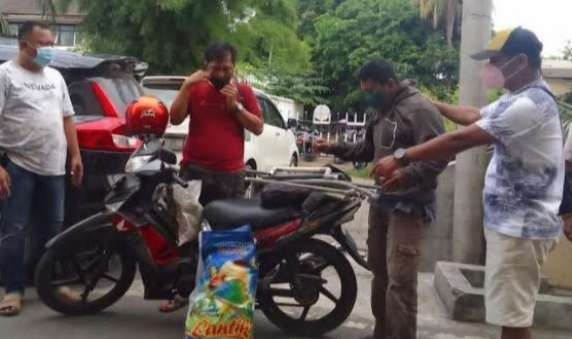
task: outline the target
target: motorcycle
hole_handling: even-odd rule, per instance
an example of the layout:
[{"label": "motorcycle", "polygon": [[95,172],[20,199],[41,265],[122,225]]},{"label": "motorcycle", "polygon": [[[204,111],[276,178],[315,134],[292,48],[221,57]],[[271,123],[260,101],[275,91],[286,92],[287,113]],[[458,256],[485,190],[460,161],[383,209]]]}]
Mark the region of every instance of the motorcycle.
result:
[{"label": "motorcycle", "polygon": [[[99,312],[114,304],[127,292],[134,280],[138,267],[144,287],[144,300],[164,300],[178,296],[186,298],[194,288],[198,259],[198,240],[192,240],[179,246],[176,228],[169,219],[168,212],[157,203],[157,190],[162,185],[188,185],[177,174],[175,155],[163,147],[159,139],[151,138],[144,142],[128,161],[124,175],[112,178],[114,183],[105,199],[106,210],[77,223],[47,243],[46,250],[36,269],[36,286],[39,297],[49,308],[67,315],[83,315]],[[248,224],[252,227],[256,237],[260,276],[255,305],[272,323],[288,333],[307,336],[320,336],[339,327],[351,314],[357,298],[357,278],[345,252],[360,265],[367,268],[366,260],[359,254],[356,244],[342,226],[351,220],[365,199],[375,197],[375,187],[354,185],[346,174],[332,167],[319,169],[289,168],[280,170],[250,179],[257,184],[279,183],[322,193],[326,199],[317,199],[310,208],[290,205],[264,209],[260,199],[233,199],[212,202],[203,209],[203,229],[223,230]],[[60,292],[63,287],[79,294],[77,298],[64,297]],[[333,241],[323,241],[326,235]]]}]

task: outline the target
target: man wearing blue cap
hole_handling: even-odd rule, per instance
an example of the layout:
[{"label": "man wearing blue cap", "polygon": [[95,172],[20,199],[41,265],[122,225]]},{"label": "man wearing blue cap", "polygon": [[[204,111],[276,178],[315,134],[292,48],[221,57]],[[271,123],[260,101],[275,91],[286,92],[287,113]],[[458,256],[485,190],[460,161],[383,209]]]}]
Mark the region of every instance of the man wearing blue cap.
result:
[{"label": "man wearing blue cap", "polygon": [[492,89],[506,89],[506,93],[500,99],[481,109],[469,107],[457,107],[441,103],[435,103],[442,114],[457,123],[468,127],[438,137],[423,144],[404,150],[405,156],[398,159],[390,156],[379,161],[375,168],[376,175],[390,179],[398,169],[412,162],[445,159],[470,148],[492,144],[495,150],[487,171],[483,193],[485,237],[487,242],[485,294],[487,322],[502,327],[502,339],[529,339],[540,282],[541,267],[562,232],[562,224],[558,214],[563,192],[564,170],[561,123],[557,104],[548,86],[541,78],[541,60],[542,44],[533,32],[522,28],[498,32],[486,50],[473,56],[477,60],[489,60],[482,70],[481,77],[484,85]]}]

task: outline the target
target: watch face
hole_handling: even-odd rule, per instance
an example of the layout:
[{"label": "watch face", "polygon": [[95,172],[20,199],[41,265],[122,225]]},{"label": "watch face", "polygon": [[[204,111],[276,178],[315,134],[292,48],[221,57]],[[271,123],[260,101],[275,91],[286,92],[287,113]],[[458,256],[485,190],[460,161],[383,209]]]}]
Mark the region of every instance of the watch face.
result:
[{"label": "watch face", "polygon": [[397,159],[401,159],[405,157],[406,151],[403,149],[397,149],[394,154],[394,157]]}]

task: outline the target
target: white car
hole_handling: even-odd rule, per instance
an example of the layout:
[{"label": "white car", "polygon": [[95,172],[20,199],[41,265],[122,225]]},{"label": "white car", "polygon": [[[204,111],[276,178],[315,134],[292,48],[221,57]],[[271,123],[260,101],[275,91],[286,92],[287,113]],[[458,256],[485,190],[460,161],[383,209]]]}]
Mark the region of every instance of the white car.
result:
[{"label": "white car", "polygon": [[[295,135],[290,129],[295,125],[295,121],[289,121],[287,125],[279,111],[266,94],[258,90],[254,90],[263,113],[265,123],[263,132],[260,136],[256,136],[246,131],[245,150],[245,163],[248,168],[263,171],[269,171],[273,168],[278,167],[298,166],[299,156]],[[174,100],[185,78],[181,76],[146,76],[141,83],[146,94],[160,98],[169,108]],[[181,125],[175,126],[170,125],[165,135],[167,146],[181,156],[185,140],[188,133],[189,117]]]}]

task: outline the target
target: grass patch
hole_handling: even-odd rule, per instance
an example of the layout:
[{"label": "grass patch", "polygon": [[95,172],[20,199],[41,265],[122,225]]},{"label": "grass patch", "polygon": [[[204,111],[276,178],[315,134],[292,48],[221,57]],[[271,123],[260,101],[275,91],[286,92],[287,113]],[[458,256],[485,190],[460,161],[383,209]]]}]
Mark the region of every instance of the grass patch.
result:
[{"label": "grass patch", "polygon": [[367,179],[369,178],[369,174],[373,167],[373,165],[371,164],[366,167],[362,169],[357,170],[354,168],[348,171],[348,175],[349,175],[354,178]]}]

